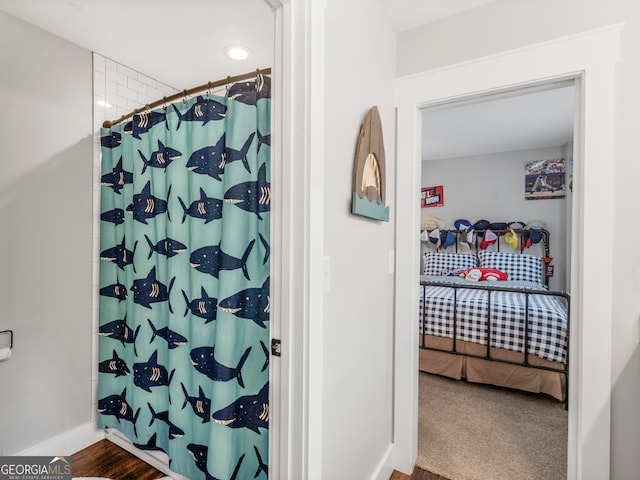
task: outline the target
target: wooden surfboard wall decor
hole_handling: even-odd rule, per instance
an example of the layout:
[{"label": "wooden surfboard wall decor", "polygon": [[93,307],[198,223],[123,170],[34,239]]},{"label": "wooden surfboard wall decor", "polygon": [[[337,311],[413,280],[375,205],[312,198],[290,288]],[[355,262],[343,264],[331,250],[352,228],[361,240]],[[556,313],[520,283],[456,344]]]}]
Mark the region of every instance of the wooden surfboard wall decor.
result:
[{"label": "wooden surfboard wall decor", "polygon": [[367,113],[360,129],[357,145],[354,166],[354,176],[352,200],[352,213],[383,221],[389,222],[389,207],[385,207],[385,184],[386,178],[385,155],[382,126],[377,106],[373,106]]}]

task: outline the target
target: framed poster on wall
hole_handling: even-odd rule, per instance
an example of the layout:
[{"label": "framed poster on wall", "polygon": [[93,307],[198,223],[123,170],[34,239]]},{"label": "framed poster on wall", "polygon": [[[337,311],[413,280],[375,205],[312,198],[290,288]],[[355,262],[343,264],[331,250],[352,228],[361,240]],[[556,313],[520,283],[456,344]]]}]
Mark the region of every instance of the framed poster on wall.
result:
[{"label": "framed poster on wall", "polygon": [[444,206],[444,190],[443,186],[432,186],[428,187],[421,187],[421,208],[426,208]]},{"label": "framed poster on wall", "polygon": [[560,158],[551,159],[528,162],[524,163],[525,171],[525,200],[531,200],[564,198],[565,194],[566,170],[565,159]]}]

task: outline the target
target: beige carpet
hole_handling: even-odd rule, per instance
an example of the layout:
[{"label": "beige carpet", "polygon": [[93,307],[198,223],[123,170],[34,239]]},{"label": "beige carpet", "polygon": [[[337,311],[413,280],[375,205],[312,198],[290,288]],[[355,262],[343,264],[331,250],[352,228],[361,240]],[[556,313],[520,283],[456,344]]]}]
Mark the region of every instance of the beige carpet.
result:
[{"label": "beige carpet", "polygon": [[417,466],[453,480],[566,480],[567,433],[567,414],[562,404],[552,399],[476,384],[467,383],[421,372],[419,388],[419,433]]}]

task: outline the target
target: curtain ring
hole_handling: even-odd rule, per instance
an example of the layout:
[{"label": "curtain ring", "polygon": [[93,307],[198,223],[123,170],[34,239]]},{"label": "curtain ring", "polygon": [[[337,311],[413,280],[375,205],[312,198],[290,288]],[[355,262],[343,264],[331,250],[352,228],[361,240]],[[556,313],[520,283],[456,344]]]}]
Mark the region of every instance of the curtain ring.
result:
[{"label": "curtain ring", "polygon": [[166,111],[168,107],[167,102],[167,98],[165,95],[162,100],[163,100],[163,107],[165,111]]},{"label": "curtain ring", "polygon": [[186,104],[187,100],[187,91],[185,88],[183,91],[183,104]]},{"label": "curtain ring", "polygon": [[227,81],[226,85],[226,89],[227,93],[229,92],[230,88],[230,76],[227,76],[226,82]]},{"label": "curtain ring", "polygon": [[211,81],[208,81],[208,82],[207,86],[208,84],[207,94],[210,95],[211,95],[211,91],[212,87]]}]

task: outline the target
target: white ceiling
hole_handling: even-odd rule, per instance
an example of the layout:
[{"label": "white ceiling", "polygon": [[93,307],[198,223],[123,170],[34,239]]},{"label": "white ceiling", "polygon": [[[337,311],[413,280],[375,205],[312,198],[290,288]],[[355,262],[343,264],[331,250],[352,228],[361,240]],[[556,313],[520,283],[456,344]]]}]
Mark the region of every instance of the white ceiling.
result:
[{"label": "white ceiling", "polygon": [[431,110],[425,109],[422,116],[422,160],[428,160],[482,155],[494,153],[560,146],[573,140],[575,101],[575,87],[571,85],[545,90],[515,92],[486,98],[481,101],[471,101],[459,105],[441,106]]},{"label": "white ceiling", "polygon": [[[0,0],[0,9],[89,50],[94,51],[180,90],[208,82],[272,65],[273,45],[273,21],[270,7],[265,0]],[[398,31],[414,28],[495,0],[381,0],[393,27]],[[232,44],[240,44],[249,48],[251,55],[246,61],[234,61],[225,56],[224,48]]]},{"label": "white ceiling", "polygon": [[[262,0],[0,0],[0,9],[89,50],[96,52],[180,90],[253,70],[272,66],[273,44],[273,21],[270,7]],[[249,48],[251,55],[246,61],[232,60],[225,55],[224,48],[238,43]]]},{"label": "white ceiling", "polygon": [[[266,0],[0,0],[0,9],[91,51],[96,52],[180,90],[273,65],[273,20],[271,10]],[[560,120],[567,119],[566,114],[549,116],[549,112],[558,105],[559,100],[551,100],[552,105],[545,107],[539,98],[530,106],[519,104],[491,106],[508,109],[500,113],[483,113],[482,103],[466,109],[440,110],[433,128],[427,129],[424,143],[429,155],[463,156],[463,152],[453,152],[452,147],[464,147],[470,151],[512,148],[487,145],[489,138],[514,145],[517,138],[528,135],[528,141],[540,145],[540,141],[530,138],[538,131],[544,133],[546,143],[554,137],[558,140],[569,127]],[[491,3],[496,0],[380,0],[394,29],[399,32],[417,27]],[[225,54],[225,47],[241,43],[252,53],[246,61],[231,60]],[[517,121],[507,120],[511,113],[529,112]],[[501,135],[496,135],[480,130],[490,128]],[[465,134],[465,142],[459,140],[466,129],[471,133]]]}]

